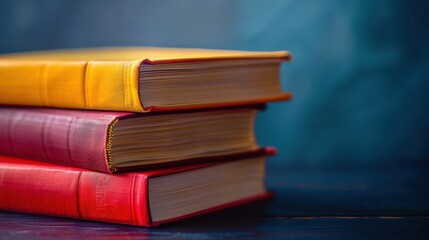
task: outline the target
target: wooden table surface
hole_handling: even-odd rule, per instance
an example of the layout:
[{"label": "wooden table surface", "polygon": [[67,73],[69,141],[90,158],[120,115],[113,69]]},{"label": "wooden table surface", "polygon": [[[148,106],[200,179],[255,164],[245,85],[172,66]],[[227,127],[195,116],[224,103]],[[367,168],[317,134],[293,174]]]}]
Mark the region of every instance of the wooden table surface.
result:
[{"label": "wooden table surface", "polygon": [[295,171],[269,166],[267,185],[278,193],[275,199],[170,224],[151,229],[94,222],[12,213],[0,212],[0,239],[7,239],[94,239],[139,239],[144,238],[177,239],[294,239],[397,239],[429,239],[429,190],[427,185],[429,178],[426,174],[426,169],[416,168],[378,169],[364,172],[360,171],[347,172],[333,171]]}]

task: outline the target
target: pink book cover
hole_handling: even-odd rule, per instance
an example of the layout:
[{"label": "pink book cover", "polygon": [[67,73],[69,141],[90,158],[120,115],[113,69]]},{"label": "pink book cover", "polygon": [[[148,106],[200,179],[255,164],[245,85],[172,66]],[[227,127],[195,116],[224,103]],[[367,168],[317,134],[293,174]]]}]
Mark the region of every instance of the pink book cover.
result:
[{"label": "pink book cover", "polygon": [[[2,107],[0,111],[0,127],[4,130],[0,130],[0,154],[20,157],[63,165],[78,167],[107,173],[132,171],[174,166],[184,164],[241,158],[257,154],[264,154],[274,150],[267,148],[256,149],[246,152],[239,152],[221,156],[212,156],[208,155],[200,158],[184,159],[164,163],[120,168],[113,166],[110,160],[110,154],[112,143],[113,125],[118,120],[139,115],[150,115],[151,113],[144,114],[136,113],[58,109],[44,108],[10,108]],[[224,111],[247,111],[261,106],[253,106],[248,108],[234,108],[211,110],[209,111],[219,111],[219,115]],[[185,112],[167,114],[179,114]]]}]

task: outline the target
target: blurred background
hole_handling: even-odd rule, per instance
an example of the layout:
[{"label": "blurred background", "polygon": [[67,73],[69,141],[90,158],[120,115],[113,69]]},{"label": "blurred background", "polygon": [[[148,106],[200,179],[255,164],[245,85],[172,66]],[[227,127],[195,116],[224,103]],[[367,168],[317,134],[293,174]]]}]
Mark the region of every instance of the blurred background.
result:
[{"label": "blurred background", "polygon": [[[257,133],[260,144],[276,146],[279,150],[279,155],[269,161],[269,171],[280,171],[285,174],[300,172],[321,172],[344,173],[346,180],[349,172],[365,172],[373,177],[390,171],[404,173],[406,179],[411,179],[405,186],[404,194],[416,194],[421,209],[429,213],[429,207],[422,201],[429,198],[429,192],[424,185],[429,178],[429,18],[427,1],[388,0],[373,1],[311,0],[229,1],[225,0],[207,1],[191,0],[169,1],[129,1],[113,0],[109,1],[67,0],[57,1],[36,0],[2,1],[0,3],[0,53],[61,48],[140,45],[153,46],[253,50],[288,50],[294,54],[293,62],[285,64],[282,69],[283,88],[294,93],[293,101],[271,104],[258,120]],[[275,184],[276,179],[269,179],[270,184]]]}]

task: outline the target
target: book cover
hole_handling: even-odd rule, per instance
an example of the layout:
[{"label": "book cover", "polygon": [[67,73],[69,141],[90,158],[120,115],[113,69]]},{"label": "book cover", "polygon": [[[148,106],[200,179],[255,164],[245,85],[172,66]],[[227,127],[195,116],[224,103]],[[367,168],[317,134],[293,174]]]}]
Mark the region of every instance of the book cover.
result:
[{"label": "book cover", "polygon": [[255,156],[245,159],[228,162],[204,164],[139,172],[126,173],[113,175],[81,169],[5,156],[0,156],[0,209],[10,211],[108,222],[131,225],[149,227],[231,207],[270,197],[271,193],[266,191],[264,186],[265,164],[265,156]]},{"label": "book cover", "polygon": [[8,108],[2,107],[0,111],[0,127],[4,129],[0,133],[0,154],[15,156],[109,173],[145,169],[179,163],[208,161],[212,159],[218,159],[222,156],[226,157],[266,151],[258,147],[254,133],[254,124],[258,107],[218,109],[214,110],[140,114],[136,113],[94,111],[41,108]]},{"label": "book cover", "polygon": [[46,51],[0,55],[0,104],[9,105],[42,106],[48,107],[140,112],[221,107],[239,105],[256,104],[287,99],[291,97],[290,92],[283,92],[280,85],[280,63],[291,58],[289,52],[255,52],[191,49],[157,48],[110,48]]}]

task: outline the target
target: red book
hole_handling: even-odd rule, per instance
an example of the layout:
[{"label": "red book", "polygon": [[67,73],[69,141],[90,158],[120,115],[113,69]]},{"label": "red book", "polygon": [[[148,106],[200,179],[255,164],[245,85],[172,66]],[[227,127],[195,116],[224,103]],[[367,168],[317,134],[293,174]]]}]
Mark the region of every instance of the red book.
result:
[{"label": "red book", "polygon": [[247,107],[200,111],[187,111],[168,113],[149,113],[145,114],[133,113],[55,109],[43,108],[0,108],[0,127],[4,130],[0,131],[0,154],[15,156],[109,173],[123,171],[152,168],[185,161],[195,162],[216,158],[220,156],[240,154],[244,152],[260,151],[256,142],[253,129],[258,107]]},{"label": "red book", "polygon": [[113,175],[81,169],[5,156],[0,156],[0,209],[3,210],[99,221],[149,227],[234,206],[269,197],[271,193],[266,191],[264,186],[265,166],[265,155],[256,155],[246,159],[224,162],[211,163],[148,171],[117,174]]}]

